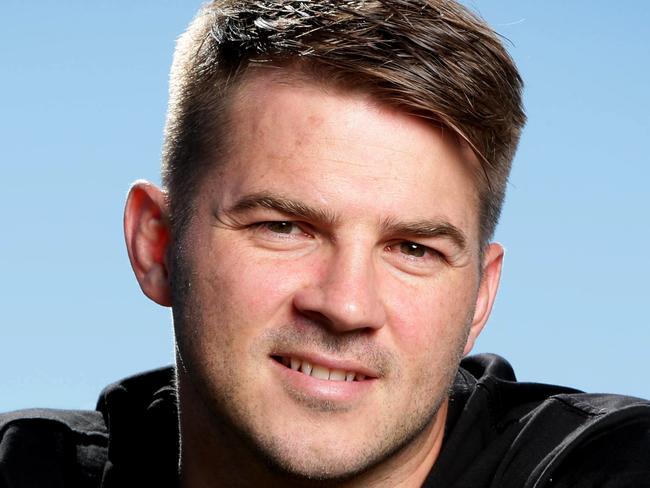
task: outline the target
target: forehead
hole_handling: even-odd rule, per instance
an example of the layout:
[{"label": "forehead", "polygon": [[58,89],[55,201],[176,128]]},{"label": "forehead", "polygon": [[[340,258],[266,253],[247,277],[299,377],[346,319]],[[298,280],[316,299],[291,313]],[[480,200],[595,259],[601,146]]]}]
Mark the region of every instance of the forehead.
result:
[{"label": "forehead", "polygon": [[[295,64],[287,65],[264,65],[260,68],[249,68],[235,84],[228,96],[229,101],[227,109],[228,119],[232,120],[233,116],[240,121],[250,113],[250,104],[258,111],[268,106],[271,98],[267,96],[270,92],[310,91],[317,98],[326,99],[326,98],[343,100],[352,106],[360,101],[384,114],[407,115],[413,112],[412,107],[399,105],[385,100],[386,95],[380,90],[375,89],[360,80],[319,65]],[[431,114],[427,116],[413,115],[409,118],[421,120],[420,127],[428,126],[432,129],[443,133],[446,144],[454,145],[463,166],[463,170],[469,170],[475,179],[475,185],[479,191],[482,186],[483,168],[478,158],[463,136],[459,135],[455,129],[431,118]],[[431,134],[424,134],[425,139]]]},{"label": "forehead", "polygon": [[[229,111],[230,131],[228,159],[218,172],[222,190],[234,198],[237,193],[270,190],[281,191],[291,185],[292,196],[343,209],[362,208],[371,201],[376,212],[423,214],[439,211],[471,210],[472,215],[476,213],[477,199],[473,175],[476,160],[451,131],[378,102],[366,92],[284,75],[281,70],[272,71],[264,70],[246,78],[233,93]],[[431,217],[431,215],[411,215],[415,217]]]}]

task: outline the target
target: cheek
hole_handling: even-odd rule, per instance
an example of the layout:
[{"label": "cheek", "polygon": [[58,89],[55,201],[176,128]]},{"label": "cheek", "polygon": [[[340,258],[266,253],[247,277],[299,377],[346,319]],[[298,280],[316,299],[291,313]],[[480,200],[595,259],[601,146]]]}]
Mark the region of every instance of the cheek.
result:
[{"label": "cheek", "polygon": [[197,257],[194,262],[195,298],[203,316],[202,323],[207,318],[212,327],[218,325],[223,328],[258,328],[266,326],[281,315],[286,315],[287,307],[295,291],[300,285],[300,277],[303,276],[295,262],[280,262],[276,259],[258,256],[244,245],[232,245],[217,247]]},{"label": "cheek", "polygon": [[[442,349],[458,347],[458,343],[464,340],[468,324],[468,320],[474,307],[475,296],[469,283],[473,282],[470,277],[450,276],[442,277],[438,279],[419,286],[406,286],[399,284],[387,293],[391,298],[387,306],[391,324],[391,332],[395,341],[399,343],[401,349],[415,355],[424,354],[432,349],[442,353]],[[423,347],[423,344],[431,344],[433,348]]]}]

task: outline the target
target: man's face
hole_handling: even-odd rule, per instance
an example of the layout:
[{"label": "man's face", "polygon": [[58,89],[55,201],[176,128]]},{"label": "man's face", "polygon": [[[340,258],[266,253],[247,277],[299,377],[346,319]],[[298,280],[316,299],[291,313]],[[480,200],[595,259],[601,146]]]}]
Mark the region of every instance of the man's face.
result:
[{"label": "man's face", "polygon": [[198,190],[195,216],[184,237],[182,258],[176,269],[174,314],[179,360],[181,408],[190,400],[197,423],[221,422],[277,465],[293,473],[326,478],[348,475],[373,465],[408,443],[431,442],[431,432],[445,421],[437,413],[444,402],[469,334],[475,336],[474,311],[480,279],[475,188],[466,153],[448,132],[376,103],[364,95],[326,90],[313,84],[280,84],[260,75],[241,86],[232,107],[233,151],[224,165],[215,165]]}]

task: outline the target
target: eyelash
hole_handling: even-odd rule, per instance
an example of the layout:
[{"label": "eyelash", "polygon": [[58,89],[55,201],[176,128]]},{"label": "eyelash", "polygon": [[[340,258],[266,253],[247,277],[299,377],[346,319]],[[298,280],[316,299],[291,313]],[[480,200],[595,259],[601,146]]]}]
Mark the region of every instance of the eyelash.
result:
[{"label": "eyelash", "polygon": [[273,225],[281,225],[285,224],[288,226],[292,226],[292,231],[294,227],[295,228],[300,230],[303,235],[311,237],[309,233],[304,230],[303,226],[298,224],[297,222],[291,221],[277,220],[279,221],[264,221],[253,224],[250,227],[258,231],[267,232],[275,236],[283,238],[291,238],[292,235],[294,237],[300,234],[290,232],[286,233],[274,231],[270,228]]},{"label": "eyelash", "polygon": [[[389,245],[387,248],[391,250],[397,249],[402,257],[410,261],[418,261],[428,259],[438,259],[442,258],[442,253],[432,248],[416,242],[406,240],[404,241],[399,241]],[[414,247],[423,252],[422,256],[413,255],[406,252],[404,252],[404,247],[410,247]]]}]

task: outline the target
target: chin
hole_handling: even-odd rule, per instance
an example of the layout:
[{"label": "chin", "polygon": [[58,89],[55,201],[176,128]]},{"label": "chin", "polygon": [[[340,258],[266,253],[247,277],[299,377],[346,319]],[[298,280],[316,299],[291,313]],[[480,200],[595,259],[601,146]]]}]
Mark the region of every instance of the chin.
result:
[{"label": "chin", "polygon": [[[329,485],[350,480],[364,475],[380,465],[385,466],[391,465],[391,458],[396,458],[410,446],[417,443],[417,438],[424,437],[433,423],[443,400],[434,408],[410,418],[408,422],[403,425],[378,427],[373,439],[361,439],[353,434],[353,440],[359,442],[358,446],[343,440],[334,445],[326,439],[314,439],[310,442],[303,437],[299,440],[286,438],[286,433],[281,441],[276,438],[263,436],[259,437],[248,436],[247,442],[254,450],[256,455],[273,473],[294,482],[302,481],[325,482]],[[355,433],[352,425],[347,431]]]},{"label": "chin", "polygon": [[338,450],[309,449],[293,448],[295,449],[278,448],[278,446],[262,445],[257,444],[256,449],[258,455],[269,470],[282,477],[292,479],[293,481],[304,480],[318,481],[332,483],[348,480],[362,474],[381,462],[387,457],[387,453],[373,454],[369,452],[354,452]]}]

